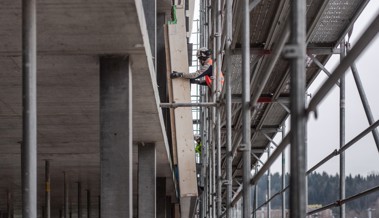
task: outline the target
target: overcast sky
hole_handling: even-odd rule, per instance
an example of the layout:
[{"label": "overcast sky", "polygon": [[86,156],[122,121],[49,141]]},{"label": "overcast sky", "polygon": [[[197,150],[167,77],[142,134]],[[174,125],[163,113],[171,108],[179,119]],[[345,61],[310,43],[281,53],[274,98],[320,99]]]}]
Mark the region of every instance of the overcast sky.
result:
[{"label": "overcast sky", "polygon": [[[336,85],[332,91],[322,103],[318,109],[318,120],[311,116],[308,123],[308,169],[309,169],[334,150],[339,148],[339,89]],[[379,117],[379,79],[378,64],[379,39],[378,35],[375,39],[359,58],[356,63],[367,97],[373,113],[374,121],[377,121]],[[360,174],[365,176],[369,173],[374,172],[379,173],[379,154],[371,133],[347,150],[346,155],[346,175],[352,174],[353,175]],[[346,143],[357,135],[369,126],[352,74],[349,70],[346,74]],[[379,12],[379,0],[371,0],[355,24],[352,37],[350,41],[353,47],[355,42],[363,31],[371,21]],[[318,169],[317,172],[325,171],[334,174],[339,172],[339,157],[335,157]],[[317,92],[318,88],[327,77],[322,71],[319,76],[307,92],[313,95]],[[339,61],[339,55],[334,55],[326,66],[331,73],[335,66]],[[274,172],[281,171],[280,161],[277,161],[271,170]]]}]

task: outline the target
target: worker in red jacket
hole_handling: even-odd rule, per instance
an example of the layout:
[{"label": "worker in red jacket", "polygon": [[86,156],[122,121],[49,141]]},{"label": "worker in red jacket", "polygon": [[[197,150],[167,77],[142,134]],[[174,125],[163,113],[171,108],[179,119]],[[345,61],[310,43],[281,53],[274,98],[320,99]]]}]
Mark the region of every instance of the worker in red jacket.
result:
[{"label": "worker in red jacket", "polygon": [[[213,72],[212,68],[213,62],[213,61],[210,56],[211,56],[212,52],[208,49],[204,47],[199,49],[198,49],[197,53],[198,61],[199,59],[201,65],[200,69],[195,72],[191,73],[185,73],[174,71],[171,73],[170,77],[173,78],[178,78],[182,77],[183,78],[190,79],[191,84],[192,83],[196,83],[202,85],[208,85],[208,87],[212,88]],[[223,85],[224,81],[224,78],[221,72],[221,82]],[[205,80],[197,80],[201,78],[202,78],[203,76]]]}]

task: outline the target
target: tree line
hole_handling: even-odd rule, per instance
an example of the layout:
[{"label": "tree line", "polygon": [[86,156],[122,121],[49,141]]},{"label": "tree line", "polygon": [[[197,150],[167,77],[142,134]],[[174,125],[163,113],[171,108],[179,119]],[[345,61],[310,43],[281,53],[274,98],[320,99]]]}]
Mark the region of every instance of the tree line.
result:
[{"label": "tree line", "polygon": [[[327,205],[335,202],[340,199],[339,189],[340,185],[340,178],[338,174],[332,175],[327,174],[326,172],[320,173],[315,172],[308,175],[308,205]],[[379,186],[379,173],[375,173],[373,172],[365,177],[358,174],[354,176],[350,175],[346,176],[346,197],[352,196],[374,187]],[[347,210],[361,211],[376,207],[379,196],[379,191],[369,194],[364,197],[357,199],[346,204]],[[267,174],[262,177],[258,183],[257,189],[253,188],[253,196],[256,191],[257,193],[257,202],[259,207],[261,205],[268,199],[267,194]],[[282,190],[282,178],[279,173],[271,174],[271,196]],[[271,200],[271,209],[281,209],[281,199],[280,195]],[[285,179],[287,185],[289,180],[289,175],[287,174]],[[287,195],[286,208],[288,208],[288,195]],[[287,189],[286,194],[289,193]]]}]

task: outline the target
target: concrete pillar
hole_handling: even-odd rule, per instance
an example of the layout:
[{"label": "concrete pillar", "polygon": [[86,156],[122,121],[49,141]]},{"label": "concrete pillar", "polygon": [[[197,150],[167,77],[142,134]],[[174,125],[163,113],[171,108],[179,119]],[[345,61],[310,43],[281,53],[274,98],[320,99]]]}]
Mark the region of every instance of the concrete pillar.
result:
[{"label": "concrete pillar", "polygon": [[138,218],[156,218],[156,151],[155,144],[143,144],[138,146]]},{"label": "concrete pillar", "polygon": [[166,196],[166,218],[172,218],[172,207],[171,200],[171,196]]},{"label": "concrete pillar", "polygon": [[109,217],[132,218],[133,212],[133,207],[132,197],[133,193],[132,182],[132,81],[130,65],[128,57],[118,56],[113,56],[109,57],[100,57],[100,150],[101,172],[101,217]]},{"label": "concrete pillar", "polygon": [[173,206],[173,215],[172,213],[173,218],[180,218],[180,205],[177,203],[176,202]]},{"label": "concrete pillar", "polygon": [[155,217],[160,218],[166,218],[166,178],[164,177],[160,177],[156,179],[156,203],[157,213],[156,211],[157,216]]}]

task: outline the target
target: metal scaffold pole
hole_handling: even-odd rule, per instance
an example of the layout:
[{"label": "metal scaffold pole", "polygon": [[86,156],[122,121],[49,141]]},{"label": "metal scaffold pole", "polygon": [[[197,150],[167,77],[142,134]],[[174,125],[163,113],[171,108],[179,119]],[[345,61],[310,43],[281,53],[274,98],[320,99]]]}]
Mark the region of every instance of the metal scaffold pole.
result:
[{"label": "metal scaffold pole", "polygon": [[[267,200],[271,198],[271,178],[270,171],[271,173],[270,166],[267,171],[267,197],[266,201]],[[267,202],[267,218],[270,218],[271,216],[271,202],[269,202],[271,201]],[[269,158],[271,153],[271,146],[269,143],[267,150],[267,158]]]},{"label": "metal scaffold pole", "polygon": [[[345,144],[345,74],[343,74],[340,79],[340,148],[344,146]],[[344,199],[345,197],[345,152],[341,152],[340,155],[340,190],[339,195],[340,193],[340,199]],[[346,49],[345,44],[345,40],[341,40],[343,41],[340,44],[341,52],[340,56],[341,60],[345,57]],[[345,206],[343,203],[340,207],[340,218],[345,218]]]},{"label": "metal scaffold pole", "polygon": [[232,152],[232,129],[231,125],[232,120],[231,101],[232,101],[231,96],[231,75],[232,71],[231,62],[231,53],[230,49],[232,40],[232,0],[226,0],[226,60],[226,70],[225,79],[226,87],[225,85],[226,91],[226,151],[226,181],[227,179],[226,188],[226,218],[232,218],[231,208],[232,190],[232,163],[233,159]]},{"label": "metal scaffold pole", "polygon": [[250,98],[250,21],[249,4],[249,0],[244,0],[242,3],[242,15],[243,19],[242,26],[242,78],[242,115],[243,119],[242,132],[242,142],[241,147],[243,151],[243,214],[243,218],[251,218],[251,187],[250,183],[251,175],[251,121]]},{"label": "metal scaffold pole", "polygon": [[[218,185],[217,184],[218,180],[217,179],[217,165],[216,167],[217,157],[216,155],[217,149],[216,147],[218,143],[217,137],[218,139],[217,123],[218,111],[214,106],[212,109],[212,117],[211,121],[212,129],[211,127],[212,133],[211,153],[212,159],[212,212],[212,216],[215,217],[217,216],[217,189]],[[211,6],[212,26],[212,30],[211,34],[212,38],[212,60],[215,61],[217,58],[216,30],[217,24],[217,7],[216,0],[213,0]],[[217,91],[216,93],[217,86],[217,82],[212,82],[212,101],[215,102],[217,101]],[[213,67],[212,70],[212,75],[217,75],[216,67]]]},{"label": "metal scaffold pole", "polygon": [[37,80],[36,69],[37,59],[36,12],[36,0],[23,0],[22,3],[22,76],[23,80],[22,91],[23,119],[23,138],[21,151],[22,179],[22,216],[25,218],[37,218],[37,105],[36,107],[37,101]]},{"label": "metal scaffold pole", "polygon": [[[352,64],[351,65],[351,69],[360,97],[361,100],[365,111],[366,116],[370,125],[374,124],[374,120],[372,112],[365,92],[363,86],[357,69],[355,63],[354,63]],[[376,130],[375,128],[372,132],[374,140],[376,144],[378,150],[379,152],[379,136],[377,128]],[[348,43],[347,51],[351,50],[350,49],[349,46],[351,45],[349,44]]]},{"label": "metal scaffold pole", "polygon": [[[216,164],[217,168],[216,173],[217,171],[216,179],[217,183],[216,207],[216,217],[220,217],[222,212],[221,210],[222,198],[222,183],[221,160],[221,110],[220,106],[216,106],[216,137],[217,153]],[[221,63],[222,59],[221,38],[221,24],[222,20],[221,11],[221,0],[217,0],[215,17],[216,17],[216,29],[215,33],[216,45],[216,102],[220,102],[221,86]]]},{"label": "metal scaffold pole", "polygon": [[305,102],[305,68],[306,48],[305,44],[306,34],[306,15],[306,1],[302,0],[292,1],[291,10],[291,30],[290,45],[287,47],[286,52],[287,57],[291,59],[291,74],[290,72],[291,79],[290,83],[291,91],[290,99],[291,117],[291,130],[292,134],[290,136],[291,145],[290,184],[290,217],[294,218],[305,217],[306,213],[306,206],[304,202],[306,202],[306,165],[305,132],[306,125]]},{"label": "metal scaffold pole", "polygon": [[[285,171],[286,163],[286,158],[285,149],[282,153],[282,186],[282,191],[286,186],[285,179],[285,175],[286,169]],[[286,205],[285,198],[285,191],[283,191],[281,197],[282,199],[282,208],[281,215],[282,213],[282,218],[285,218],[285,209]],[[286,127],[283,123],[282,128],[282,140],[283,140],[285,136],[285,131]]]}]

